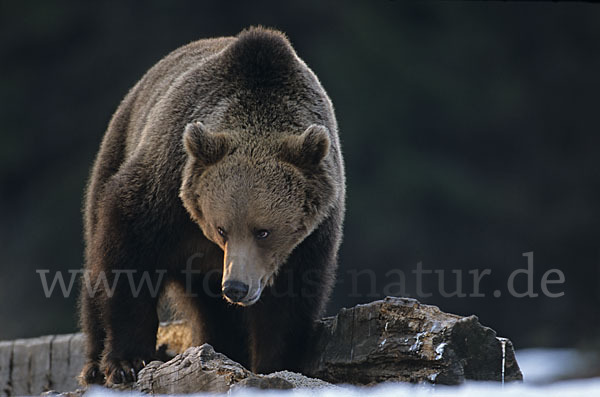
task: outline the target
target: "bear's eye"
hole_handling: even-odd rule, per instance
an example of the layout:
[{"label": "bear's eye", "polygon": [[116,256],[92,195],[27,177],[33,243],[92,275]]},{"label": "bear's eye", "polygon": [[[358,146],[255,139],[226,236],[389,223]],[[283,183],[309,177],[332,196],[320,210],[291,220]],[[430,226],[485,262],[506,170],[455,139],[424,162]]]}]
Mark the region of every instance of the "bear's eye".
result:
[{"label": "bear's eye", "polygon": [[217,231],[219,235],[225,239],[226,239],[227,236],[225,230],[223,228],[219,227],[217,227]]},{"label": "bear's eye", "polygon": [[258,239],[263,239],[267,238],[270,234],[270,233],[268,230],[262,229],[260,230],[259,230],[255,233],[255,237]]}]

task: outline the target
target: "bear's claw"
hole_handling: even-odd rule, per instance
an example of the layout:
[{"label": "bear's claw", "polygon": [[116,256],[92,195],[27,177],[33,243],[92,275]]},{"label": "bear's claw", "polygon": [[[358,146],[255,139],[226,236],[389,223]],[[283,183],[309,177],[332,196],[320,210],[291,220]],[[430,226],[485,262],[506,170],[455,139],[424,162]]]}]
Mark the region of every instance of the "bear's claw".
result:
[{"label": "bear's claw", "polygon": [[131,360],[112,360],[104,363],[104,371],[106,379],[106,386],[112,386],[133,383],[137,381],[137,375],[141,369],[145,366],[145,360],[141,359],[135,359]]},{"label": "bear's claw", "polygon": [[84,366],[79,376],[79,381],[81,385],[85,386],[94,384],[98,384],[102,385],[105,381],[104,376],[100,371],[98,363],[94,362],[87,362]]}]

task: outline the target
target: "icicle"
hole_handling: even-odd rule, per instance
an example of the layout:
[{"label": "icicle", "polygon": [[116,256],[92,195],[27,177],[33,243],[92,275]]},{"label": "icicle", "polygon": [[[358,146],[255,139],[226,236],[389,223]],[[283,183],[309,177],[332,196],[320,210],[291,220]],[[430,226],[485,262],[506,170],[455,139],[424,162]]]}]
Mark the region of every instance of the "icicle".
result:
[{"label": "icicle", "polygon": [[501,370],[501,381],[502,387],[504,387],[505,381],[505,376],[506,356],[506,345],[507,339],[505,338],[497,337],[501,344],[502,353]]}]

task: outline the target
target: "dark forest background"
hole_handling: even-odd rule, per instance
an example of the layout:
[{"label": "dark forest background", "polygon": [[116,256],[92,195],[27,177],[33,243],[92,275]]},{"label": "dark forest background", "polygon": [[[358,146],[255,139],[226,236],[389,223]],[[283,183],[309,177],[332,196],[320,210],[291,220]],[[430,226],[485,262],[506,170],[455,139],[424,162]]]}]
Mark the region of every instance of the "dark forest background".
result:
[{"label": "dark forest background", "polygon": [[[64,271],[82,267],[82,197],[88,173],[109,119],[126,92],[148,68],[173,49],[199,38],[235,34],[248,25],[261,24],[285,30],[299,54],[320,78],[336,108],[347,168],[348,187],[345,238],[340,254],[339,279],[327,312],[398,292],[398,270],[406,275],[406,295],[418,297],[414,271],[420,261],[424,269],[445,271],[444,289],[455,290],[456,270],[462,269],[463,291],[473,294],[472,277],[467,271],[490,269],[493,275],[484,278],[479,289],[485,297],[443,297],[436,273],[424,276],[423,290],[433,294],[420,300],[463,315],[477,314],[482,322],[513,340],[515,347],[600,345],[600,133],[600,6],[583,3],[455,2],[407,2],[391,1],[338,2],[316,1],[287,2],[113,1],[106,2],[0,1],[0,340],[77,330],[76,295],[45,297],[37,270]],[[506,286],[510,273],[528,264],[522,253],[534,251],[533,285],[538,297],[510,297]],[[559,269],[566,275],[564,284],[550,285],[550,292],[565,292],[561,298],[543,297],[539,282],[548,269]],[[516,277],[517,292],[528,289],[524,274]]]}]

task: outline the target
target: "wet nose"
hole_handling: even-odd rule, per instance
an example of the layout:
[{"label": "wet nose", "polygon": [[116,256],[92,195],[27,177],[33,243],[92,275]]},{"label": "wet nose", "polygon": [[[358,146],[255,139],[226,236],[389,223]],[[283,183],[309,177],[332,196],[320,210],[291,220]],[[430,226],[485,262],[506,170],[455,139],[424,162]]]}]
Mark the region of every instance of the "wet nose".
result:
[{"label": "wet nose", "polygon": [[247,294],[249,289],[248,285],[242,282],[238,281],[227,281],[223,284],[223,288],[222,290],[224,295],[229,299],[234,302],[240,302],[244,298],[245,298]]}]

